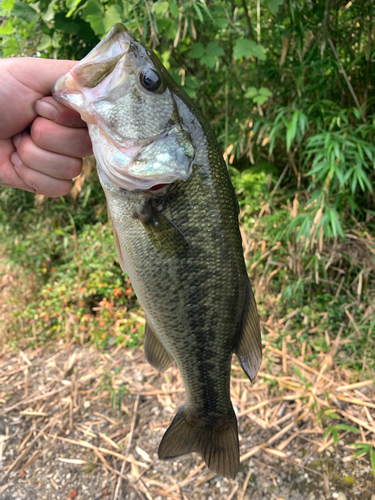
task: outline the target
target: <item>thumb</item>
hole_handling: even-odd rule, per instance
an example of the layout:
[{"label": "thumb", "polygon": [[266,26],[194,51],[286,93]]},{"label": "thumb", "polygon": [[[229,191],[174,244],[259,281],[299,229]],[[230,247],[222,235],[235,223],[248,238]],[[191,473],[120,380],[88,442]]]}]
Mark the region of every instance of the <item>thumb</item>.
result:
[{"label": "thumb", "polygon": [[63,105],[51,96],[47,96],[37,101],[35,105],[35,109],[39,116],[41,116],[58,124],[67,127],[77,128],[86,127],[86,123],[81,119],[80,114],[76,111]]},{"label": "thumb", "polygon": [[73,61],[30,58],[13,58],[0,61],[0,108],[2,111],[2,119],[0,123],[0,139],[8,138],[23,131],[35,118],[37,114],[35,110],[35,103],[40,99],[51,94],[51,87],[57,79],[69,71],[77,62]]}]

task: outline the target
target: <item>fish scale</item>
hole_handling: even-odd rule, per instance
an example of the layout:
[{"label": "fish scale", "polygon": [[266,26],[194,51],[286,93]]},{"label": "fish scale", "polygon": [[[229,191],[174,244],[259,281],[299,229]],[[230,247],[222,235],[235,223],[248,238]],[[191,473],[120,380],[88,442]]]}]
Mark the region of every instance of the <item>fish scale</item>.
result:
[{"label": "fish scale", "polygon": [[[166,370],[174,360],[180,371],[186,391],[186,404],[179,410],[159,445],[159,458],[167,459],[195,451],[200,453],[210,468],[223,476],[235,477],[239,467],[239,452],[237,422],[230,398],[230,372],[232,353],[236,353],[246,374],[254,380],[262,358],[259,319],[243,256],[238,220],[237,200],[219,147],[205,118],[181,88],[170,77],[156,56],[129,35],[122,25],[116,25],[100,44],[78,66],[80,71],[70,73],[56,84],[54,96],[81,112],[84,119],[87,115],[101,183],[106,195],[112,222],[117,253],[122,268],[129,276],[146,316],[145,353],[149,362],[159,370]],[[127,156],[127,149],[115,141],[120,135],[132,143],[131,157]],[[145,146],[154,162],[138,168]],[[156,83],[154,93],[142,87],[142,74],[148,74],[146,82]],[[112,178],[113,162],[120,162],[124,154],[123,168],[117,169],[116,177]],[[118,63],[106,63],[103,56],[108,49]],[[103,152],[109,133],[112,146]],[[84,87],[79,75],[84,75],[90,87]]]}]

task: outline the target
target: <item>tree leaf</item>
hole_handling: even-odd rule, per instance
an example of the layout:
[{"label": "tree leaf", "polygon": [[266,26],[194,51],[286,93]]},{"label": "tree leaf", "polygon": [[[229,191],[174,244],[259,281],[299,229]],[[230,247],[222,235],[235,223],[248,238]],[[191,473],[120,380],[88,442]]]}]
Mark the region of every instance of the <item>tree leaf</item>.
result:
[{"label": "tree leaf", "polygon": [[259,94],[253,98],[254,102],[259,104],[260,105],[264,104],[268,99],[268,97],[267,97]]},{"label": "tree leaf", "polygon": [[185,85],[190,88],[193,89],[199,88],[201,86],[201,82],[197,77],[193,76],[187,76],[185,80]]},{"label": "tree leaf", "polygon": [[201,3],[201,7],[209,18],[213,21],[214,21],[214,18],[211,13],[209,8],[207,6],[203,0]]},{"label": "tree leaf", "polygon": [[0,35],[9,35],[13,30],[13,20],[12,18],[8,18],[4,24],[0,27]]},{"label": "tree leaf", "polygon": [[63,13],[57,13],[54,20],[55,29],[63,32],[69,34],[76,34],[82,30],[82,25],[89,26],[82,19],[78,20],[70,18],[66,18]]},{"label": "tree leaf", "polygon": [[215,42],[209,42],[206,48],[206,51],[209,55],[218,57],[226,55],[223,49]]},{"label": "tree leaf", "polygon": [[228,18],[224,18],[220,17],[222,18],[217,18],[215,19],[215,23],[220,29],[224,29],[228,26],[229,22],[227,19]]},{"label": "tree leaf", "polygon": [[254,87],[249,87],[246,92],[245,91],[244,97],[253,99],[258,93],[258,90]]},{"label": "tree leaf", "polygon": [[155,14],[161,17],[163,17],[166,13],[168,11],[169,3],[165,1],[160,1],[154,4],[153,3],[153,7]]},{"label": "tree leaf", "polygon": [[256,44],[254,41],[245,39],[237,39],[235,42],[233,49],[233,54],[235,59],[239,59],[243,57],[250,58],[252,54],[253,49]]},{"label": "tree leaf", "polygon": [[195,43],[192,48],[192,49],[189,54],[191,58],[200,58],[204,55],[205,51],[204,46],[200,43]]},{"label": "tree leaf", "polygon": [[41,38],[40,42],[37,47],[38,50],[41,51],[48,49],[51,45],[52,43],[52,39],[49,35],[43,34]]},{"label": "tree leaf", "polygon": [[200,59],[200,63],[205,65],[209,67],[209,68],[213,68],[216,65],[217,59],[218,61],[217,57],[209,55],[205,55]]},{"label": "tree leaf", "polygon": [[66,0],[66,6],[68,7],[69,11],[66,15],[67,18],[71,17],[72,14],[76,11],[78,6],[82,1],[83,0]]},{"label": "tree leaf", "polygon": [[106,29],[104,25],[103,18],[101,15],[89,15],[85,17],[88,22],[89,22],[91,27],[95,34],[99,35],[103,35],[106,33]]},{"label": "tree leaf", "polygon": [[178,7],[177,2],[176,0],[172,0],[172,2],[170,4],[170,11],[175,18],[178,18]]},{"label": "tree leaf", "polygon": [[9,38],[6,42],[5,46],[4,44],[2,45],[3,57],[9,57],[15,54],[19,51],[19,47],[18,44],[14,38]]},{"label": "tree leaf", "polygon": [[268,89],[264,87],[261,87],[259,90],[259,94],[261,94],[263,96],[267,97],[267,98],[272,96],[273,95],[271,91]]},{"label": "tree leaf", "polygon": [[32,24],[36,23],[39,17],[37,12],[28,4],[24,2],[16,1],[13,6],[11,13],[13,15],[26,22],[30,24]]},{"label": "tree leaf", "polygon": [[264,60],[266,59],[265,51],[264,47],[255,43],[254,41],[246,39],[237,39],[234,45],[233,54],[235,59],[239,59],[243,57],[248,58],[252,56],[258,57],[259,59]]},{"label": "tree leaf", "polygon": [[102,5],[99,0],[89,0],[86,7],[83,11],[81,16],[84,20],[89,22],[87,18],[90,14],[91,15],[97,16],[102,14],[103,10]]},{"label": "tree leaf", "polygon": [[12,9],[15,2],[15,0],[3,0],[1,3],[0,8],[5,11],[8,12],[10,12]]},{"label": "tree leaf", "polygon": [[268,8],[270,9],[273,14],[276,14],[283,3],[283,0],[268,0],[267,3]]},{"label": "tree leaf", "polygon": [[120,6],[121,5],[115,4],[108,8],[104,15],[103,22],[106,31],[109,31],[112,27],[115,24],[122,21],[122,16],[121,18],[122,10]]},{"label": "tree leaf", "polygon": [[204,20],[201,12],[199,7],[198,6],[196,2],[195,3],[194,1],[193,6],[197,14],[199,19],[202,22],[200,23],[204,23]]},{"label": "tree leaf", "polygon": [[259,59],[260,60],[266,60],[266,56],[265,47],[264,49],[263,45],[257,44],[256,45],[253,50],[253,55]]}]

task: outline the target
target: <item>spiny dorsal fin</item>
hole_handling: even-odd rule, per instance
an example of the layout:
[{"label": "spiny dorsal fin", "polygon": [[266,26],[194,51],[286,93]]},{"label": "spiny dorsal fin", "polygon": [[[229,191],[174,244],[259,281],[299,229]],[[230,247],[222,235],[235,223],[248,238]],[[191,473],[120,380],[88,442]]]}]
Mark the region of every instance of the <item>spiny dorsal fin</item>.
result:
[{"label": "spiny dorsal fin", "polygon": [[159,458],[164,460],[176,457],[192,452],[198,452],[204,460],[208,468],[225,477],[235,478],[239,468],[239,447],[237,425],[237,420],[232,407],[225,419],[214,426],[199,422],[199,417],[193,414],[184,406],[179,411],[164,435],[158,449]]},{"label": "spiny dorsal fin", "polygon": [[153,244],[157,250],[170,254],[180,255],[188,250],[190,245],[181,231],[166,217],[153,206],[147,204],[141,214],[134,214],[140,220]]},{"label": "spiny dorsal fin", "polygon": [[167,352],[155,333],[151,324],[147,319],[145,329],[145,340],[144,345],[145,355],[148,362],[156,369],[161,372],[167,370],[172,364],[174,360]]},{"label": "spiny dorsal fin", "polygon": [[260,328],[259,317],[253,292],[249,281],[246,301],[243,314],[242,329],[240,336],[240,340],[235,352],[244,371],[252,382],[255,378],[261,365],[262,357],[261,329]]}]

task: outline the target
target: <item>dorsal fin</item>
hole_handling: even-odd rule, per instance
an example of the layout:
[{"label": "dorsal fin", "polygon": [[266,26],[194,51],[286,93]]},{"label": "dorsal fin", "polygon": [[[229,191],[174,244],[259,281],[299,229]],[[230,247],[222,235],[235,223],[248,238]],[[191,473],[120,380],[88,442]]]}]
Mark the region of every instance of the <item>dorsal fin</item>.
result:
[{"label": "dorsal fin", "polygon": [[244,371],[252,382],[255,378],[261,365],[262,357],[262,350],[260,322],[254,295],[249,281],[248,285],[247,296],[244,308],[242,324],[242,330],[240,334],[240,340],[235,352]]},{"label": "dorsal fin", "polygon": [[158,338],[150,322],[147,319],[145,329],[145,338],[144,345],[145,355],[148,362],[156,369],[161,372],[167,370],[172,364],[174,360],[166,350]]}]

